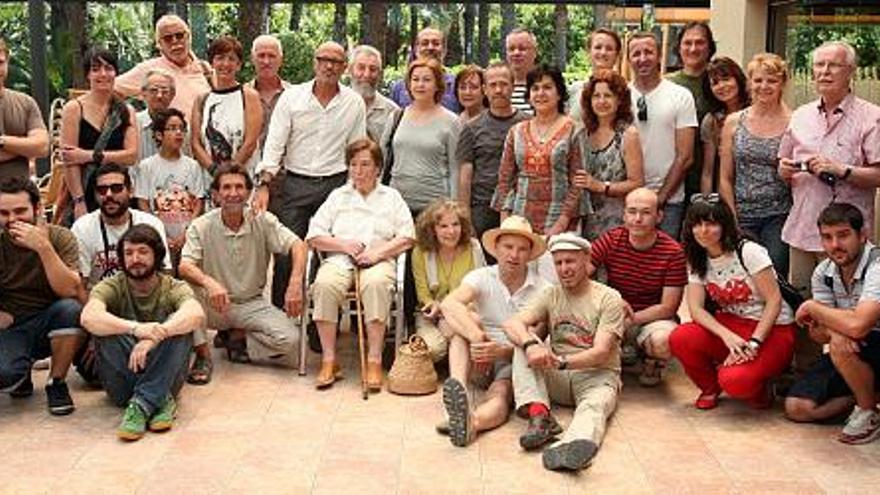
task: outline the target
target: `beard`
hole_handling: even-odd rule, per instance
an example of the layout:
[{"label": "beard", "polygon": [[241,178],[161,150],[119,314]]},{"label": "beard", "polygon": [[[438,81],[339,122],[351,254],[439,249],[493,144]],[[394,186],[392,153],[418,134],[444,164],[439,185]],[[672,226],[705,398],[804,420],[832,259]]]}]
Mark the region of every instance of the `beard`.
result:
[{"label": "beard", "polygon": [[155,261],[150,267],[142,264],[137,264],[130,266],[124,265],[123,268],[124,273],[131,279],[140,281],[148,279],[157,273],[157,267]]},{"label": "beard", "polygon": [[376,93],[376,88],[371,84],[358,81],[352,79],[351,84],[351,88],[363,98],[367,99],[371,99],[375,97]]},{"label": "beard", "polygon": [[[100,210],[102,214],[108,218],[117,219],[121,217],[127,213],[128,209],[128,205],[114,200],[109,199],[105,199],[100,206]],[[109,209],[114,206],[116,206],[114,210]]]}]

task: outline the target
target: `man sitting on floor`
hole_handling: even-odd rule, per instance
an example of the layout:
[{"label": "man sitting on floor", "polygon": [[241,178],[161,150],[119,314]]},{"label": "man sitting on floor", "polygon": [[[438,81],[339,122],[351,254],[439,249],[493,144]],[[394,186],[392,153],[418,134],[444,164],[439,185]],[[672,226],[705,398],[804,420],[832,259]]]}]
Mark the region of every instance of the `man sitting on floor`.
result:
[{"label": "man sitting on floor", "polygon": [[[448,424],[437,428],[442,432],[448,431],[452,445],[464,447],[473,440],[478,432],[498,427],[507,420],[513,396],[510,362],[513,349],[501,328],[502,323],[522,308],[530,297],[539,293],[547,284],[539,275],[534,264],[529,263],[542,255],[546,245],[541,237],[533,233],[527,219],[511,215],[497,228],[486,231],[483,236],[483,244],[488,253],[497,259],[499,264],[474,270],[465,276],[458,288],[448,295],[441,304],[442,315],[454,333],[450,340],[448,353],[450,377],[443,385],[443,401],[448,417]],[[484,401],[471,411],[465,384],[469,377],[487,386],[488,390]]]},{"label": "man sitting on floor", "polygon": [[817,265],[812,276],[812,298],[801,305],[796,314],[797,323],[807,326],[811,337],[820,344],[829,344],[830,352],[822,356],[791,389],[785,403],[786,416],[795,421],[808,422],[830,419],[852,411],[838,439],[843,443],[858,444],[870,442],[880,434],[880,414],[877,410],[878,373],[880,368],[880,263],[875,262],[880,252],[869,240],[863,215],[857,207],[847,203],[832,203],[821,212],[817,222],[824,253],[829,257]]},{"label": "man sitting on floor", "polygon": [[155,432],[171,429],[177,406],[174,398],[181,388],[186,374],[193,330],[203,327],[205,318],[201,307],[187,284],[158,272],[166,256],[166,249],[158,232],[148,224],[138,224],[130,228],[119,240],[116,253],[124,271],[102,281],[92,289],[89,300],[82,312],[82,325],[96,337],[98,372],[103,386],[111,400],[119,407],[128,405],[117,433],[120,439],[137,440],[143,436],[147,428]]},{"label": "man sitting on floor", "polygon": [[626,363],[626,350],[637,348],[645,355],[639,381],[644,386],[654,386],[660,383],[666,362],[671,356],[668,340],[670,334],[677,326],[675,319],[687,281],[685,256],[681,245],[657,227],[662,217],[655,191],[639,187],[625,197],[623,225],[606,231],[592,244],[591,259],[593,267],[604,268],[608,285],[621,293],[625,303],[623,355]]},{"label": "man sitting on floor", "polygon": [[[543,464],[546,469],[575,471],[585,468],[596,454],[604,436],[607,420],[616,408],[618,394],[621,386],[619,348],[623,336],[624,302],[618,292],[589,278],[590,242],[572,233],[563,233],[550,238],[548,249],[552,254],[560,283],[545,289],[514,317],[504,323],[503,329],[515,347],[513,362],[513,382],[517,413],[530,419],[528,429],[520,438],[520,444],[526,450],[538,449],[561,433],[562,429],[550,413],[550,401],[576,407],[572,421],[559,443],[543,451]],[[544,343],[544,332],[533,332],[528,328],[543,323],[549,331],[549,342]]]},{"label": "man sitting on floor", "polygon": [[[230,330],[225,347],[230,361],[243,363],[260,359],[284,359],[287,365],[294,366],[299,337],[298,325],[290,316],[298,316],[302,309],[302,282],[307,253],[306,245],[271,213],[267,212],[254,216],[246,205],[253,189],[253,183],[246,169],[234,165],[219,168],[214,177],[211,189],[220,206],[195,220],[188,228],[179,272],[182,278],[205,291],[205,307],[208,314],[208,326],[221,331]],[[293,264],[285,298],[285,313],[268,302],[263,296],[267,281],[267,271],[273,254],[290,254]]]}]

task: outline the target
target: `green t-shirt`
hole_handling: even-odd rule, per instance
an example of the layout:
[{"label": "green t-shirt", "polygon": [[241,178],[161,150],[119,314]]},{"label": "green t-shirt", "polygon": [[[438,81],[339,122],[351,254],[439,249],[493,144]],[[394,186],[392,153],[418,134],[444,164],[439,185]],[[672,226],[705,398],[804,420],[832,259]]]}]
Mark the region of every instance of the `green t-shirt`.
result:
[{"label": "green t-shirt", "polygon": [[[689,90],[694,99],[697,115],[697,122],[702,122],[704,117],[710,110],[710,101],[704,92],[703,83],[703,76],[691,76],[681,71],[667,75],[667,79]],[[700,187],[700,177],[703,165],[702,142],[698,134],[694,140],[693,162],[688,170],[686,178],[685,177],[687,193],[698,192]]]},{"label": "green t-shirt", "polygon": [[149,295],[142,297],[135,297],[126,274],[121,272],[98,283],[91,291],[91,297],[103,302],[110,313],[121,318],[142,322],[164,322],[187,300],[194,299],[194,295],[189,285],[168,275],[159,274],[159,284]]}]

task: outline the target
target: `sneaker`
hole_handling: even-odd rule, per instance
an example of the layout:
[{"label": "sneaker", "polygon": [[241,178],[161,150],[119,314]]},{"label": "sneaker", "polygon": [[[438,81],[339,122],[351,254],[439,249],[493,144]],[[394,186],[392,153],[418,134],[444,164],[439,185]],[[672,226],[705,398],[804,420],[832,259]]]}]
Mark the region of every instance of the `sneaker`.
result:
[{"label": "sneaker", "polygon": [[53,415],[68,415],[74,411],[75,407],[69,392],[66,382],[52,379],[45,387],[49,412]]},{"label": "sneaker", "polygon": [[117,435],[121,440],[134,441],[143,437],[145,433],[147,424],[147,418],[144,412],[137,403],[130,401],[124,413],[122,421],[117,430]]},{"label": "sneaker", "polygon": [[536,449],[551,441],[558,435],[562,433],[562,428],[551,414],[543,414],[530,417],[528,427],[525,433],[521,436],[519,441],[522,448],[527,451]]},{"label": "sneaker", "polygon": [[176,416],[177,407],[175,399],[169,396],[158,411],[156,411],[149,421],[148,425],[148,429],[153,432],[163,432],[172,428],[173,422]]},{"label": "sneaker", "polygon": [[861,444],[873,441],[880,433],[880,413],[875,409],[863,409],[856,405],[841,433],[838,438],[839,442],[850,444]]},{"label": "sneaker", "polygon": [[645,357],[640,374],[638,378],[640,385],[646,387],[656,387],[662,380],[662,373],[666,366],[665,360]]},{"label": "sneaker", "polygon": [[21,398],[25,398],[29,397],[33,395],[34,388],[32,380],[29,374],[25,379],[18,384],[15,388],[9,391],[9,395],[13,398],[17,399]]},{"label": "sneaker", "polygon": [[452,444],[459,447],[464,447],[471,443],[475,437],[476,433],[473,426],[473,419],[468,400],[467,391],[460,381],[454,378],[449,378],[444,382],[442,391],[443,401],[449,420],[448,419],[449,436]]},{"label": "sneaker", "polygon": [[638,349],[634,345],[628,344],[622,344],[620,355],[621,359],[621,365],[625,367],[637,365],[639,360],[639,356]]},{"label": "sneaker", "polygon": [[543,464],[546,469],[554,471],[578,471],[587,467],[595,456],[598,450],[598,446],[592,441],[584,439],[580,439],[566,443],[562,443],[547,449],[543,452],[542,459]]}]

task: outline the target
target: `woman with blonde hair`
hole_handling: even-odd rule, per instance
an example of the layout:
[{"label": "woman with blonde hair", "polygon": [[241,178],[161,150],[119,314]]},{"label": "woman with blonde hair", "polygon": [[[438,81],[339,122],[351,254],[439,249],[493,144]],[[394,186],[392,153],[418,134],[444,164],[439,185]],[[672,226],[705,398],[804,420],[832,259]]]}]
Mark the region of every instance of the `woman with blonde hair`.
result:
[{"label": "woman with blonde hair", "polygon": [[781,239],[781,231],[792,204],[790,188],[777,174],[777,157],[781,139],[790,119],[791,112],[782,100],[783,90],[788,78],[786,62],[776,54],[761,53],[754,56],[746,68],[752,104],[743,110],[732,114],[726,119],[720,138],[720,161],[719,192],[722,198],[737,215],[740,227],[748,235],[766,247],[777,271],[785,277],[788,273],[788,247]]},{"label": "woman with blonde hair", "polygon": [[475,268],[485,266],[486,262],[479,241],[473,236],[469,212],[459,202],[451,200],[435,200],[421,213],[416,222],[416,245],[412,253],[412,269],[420,311],[416,318],[418,334],[425,340],[434,363],[442,360],[447,354],[448,337],[452,334],[447,328],[440,312],[440,302],[460,284],[465,275]]},{"label": "woman with blonde hair", "polygon": [[617,71],[619,64],[622,47],[622,41],[620,37],[614,30],[606,28],[599,28],[590,33],[585,43],[585,47],[591,62],[591,72],[584,81],[574,82],[569,89],[568,112],[572,119],[579,122],[583,117],[584,107],[582,107],[582,94],[589,81],[591,75],[601,70]]}]

